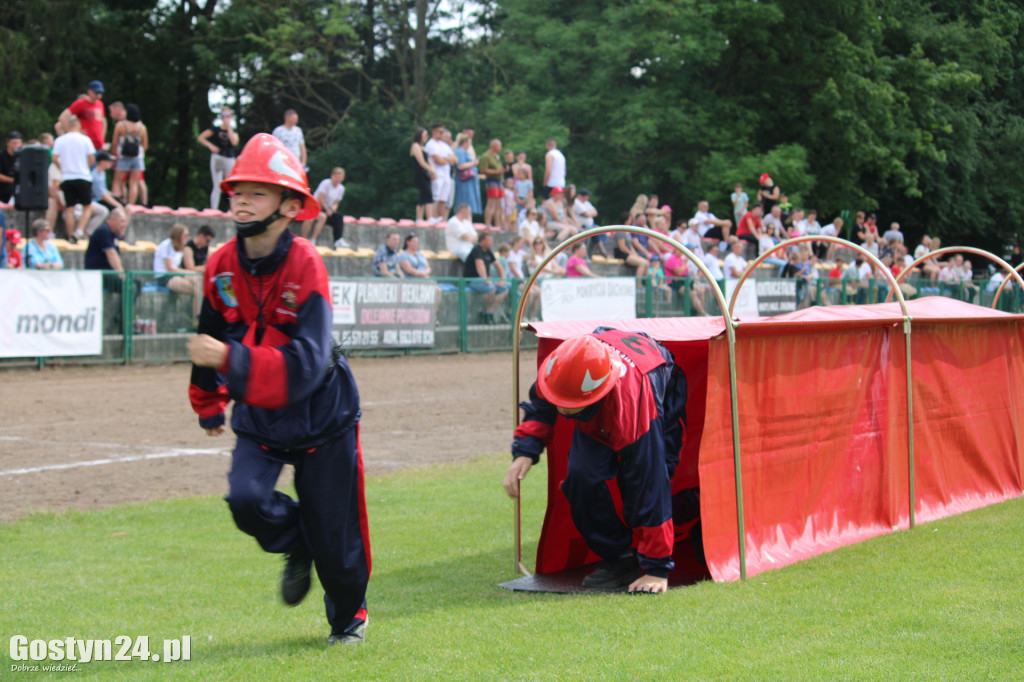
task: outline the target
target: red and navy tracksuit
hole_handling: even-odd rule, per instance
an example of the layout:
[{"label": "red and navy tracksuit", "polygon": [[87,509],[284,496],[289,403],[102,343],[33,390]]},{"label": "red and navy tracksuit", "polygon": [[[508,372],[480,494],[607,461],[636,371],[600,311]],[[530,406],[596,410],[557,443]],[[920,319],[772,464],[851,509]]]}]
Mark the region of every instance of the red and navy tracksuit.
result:
[{"label": "red and navy tracksuit", "polygon": [[[204,277],[204,297],[198,333],[210,335],[230,346],[226,363],[217,369],[193,367],[189,397],[204,429],[224,425],[226,403],[235,400],[231,425],[237,437],[229,479],[228,503],[238,528],[254,537],[266,552],[311,555],[324,590],[327,616],[334,632],[342,632],[356,619],[365,619],[365,593],[371,569],[371,560],[358,429],[360,414],[358,390],[345,358],[334,351],[328,277],[322,260],[312,244],[285,230],[271,255],[257,260],[248,259],[240,241],[234,238],[210,256]],[[274,489],[283,464],[294,464],[298,501]]]},{"label": "red and navy tracksuit", "polygon": [[[649,575],[666,578],[674,565],[672,557],[674,538],[671,478],[679,461],[685,429],[686,381],[668,350],[645,333],[623,331],[600,327],[591,334],[611,348],[625,364],[627,370],[607,396],[571,417],[576,422],[568,457],[568,471],[561,488],[570,505],[573,522],[590,549],[604,559],[612,560],[628,556],[635,538],[640,566]],[[528,456],[536,463],[553,436],[557,409],[538,394],[535,383],[530,392],[530,401],[521,403],[525,418],[515,432],[512,448],[513,457]],[[617,511],[608,482],[617,480],[622,499],[622,516]]]}]

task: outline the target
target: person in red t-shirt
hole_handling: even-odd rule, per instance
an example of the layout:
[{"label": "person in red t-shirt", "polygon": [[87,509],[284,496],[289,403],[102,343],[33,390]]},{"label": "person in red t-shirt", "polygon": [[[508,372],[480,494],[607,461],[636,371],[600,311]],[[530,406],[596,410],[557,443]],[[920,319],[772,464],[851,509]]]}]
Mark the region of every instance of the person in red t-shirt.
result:
[{"label": "person in red t-shirt", "polygon": [[104,92],[103,83],[95,79],[88,84],[85,96],[80,97],[61,113],[58,120],[57,129],[58,134],[64,134],[67,119],[74,115],[81,121],[82,133],[89,137],[97,151],[102,150],[104,147],[107,125],[104,106],[101,100]]},{"label": "person in red t-shirt", "polygon": [[763,228],[761,219],[763,212],[761,205],[755,205],[744,215],[737,226],[736,237],[752,243],[758,243],[759,238]]}]

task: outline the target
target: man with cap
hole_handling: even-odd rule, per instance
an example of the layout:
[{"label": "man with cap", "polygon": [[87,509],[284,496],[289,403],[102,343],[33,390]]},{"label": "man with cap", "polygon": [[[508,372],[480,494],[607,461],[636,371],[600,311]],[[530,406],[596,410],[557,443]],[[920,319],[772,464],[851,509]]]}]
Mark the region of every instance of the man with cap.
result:
[{"label": "man with cap", "polygon": [[11,131],[7,137],[6,147],[0,155],[0,203],[10,203],[14,190],[16,153],[22,142],[22,136],[20,132],[16,131]]},{"label": "man with cap", "polygon": [[[594,332],[564,341],[542,361],[528,401],[520,404],[525,416],[515,432],[512,447],[513,461],[502,484],[509,497],[519,497],[520,482],[553,439],[557,417],[573,420],[575,427],[568,455],[568,470],[560,488],[569,502],[573,522],[591,551],[603,558],[595,570],[583,580],[583,587],[601,590],[658,593],[667,590],[674,543],[672,479],[684,441],[687,382],[669,351],[647,334],[599,327]],[[622,500],[620,516],[608,481],[617,480]]]},{"label": "man with cap", "polygon": [[100,150],[95,155],[95,162],[91,168],[92,180],[92,215],[85,229],[86,234],[90,234],[106,220],[111,210],[125,205],[110,192],[107,185],[106,174],[114,165],[115,157],[105,151]]},{"label": "man with cap", "polygon": [[117,199],[110,191],[107,183],[106,174],[113,166],[116,160],[114,156],[108,152],[100,150],[95,154],[95,162],[92,168],[92,189],[93,201],[104,206],[107,211],[124,206],[124,202]]},{"label": "man with cap", "polygon": [[96,151],[104,149],[107,124],[104,106],[102,100],[104,89],[102,82],[93,79],[87,86],[86,94],[76,100],[60,114],[57,126],[57,134],[63,134],[67,129],[68,119],[72,116],[78,117],[81,125],[81,130],[92,142]]},{"label": "man with cap", "polygon": [[[291,222],[314,219],[320,206],[310,191],[302,162],[279,139],[261,132],[247,143],[221,189],[231,197],[231,210],[238,236],[210,255],[204,277],[204,297],[197,335],[187,343],[193,366],[189,396],[202,428],[212,437],[224,433],[227,403],[235,400],[230,426],[237,436],[229,479],[228,506],[239,529],[255,538],[264,551],[287,556],[281,586],[283,603],[295,607],[308,594],[312,564],[325,591],[326,616],[332,630],[327,643],[361,643],[367,619],[365,595],[371,567],[359,434],[359,396],[351,370],[332,338],[331,296],[325,264],[313,244],[288,230]],[[274,489],[284,464],[293,464],[297,500]]]},{"label": "man with cap", "polygon": [[780,189],[774,182],[769,173],[764,173],[759,178],[760,184],[757,195],[759,202],[761,203],[764,215],[770,213],[773,206],[780,202]]}]

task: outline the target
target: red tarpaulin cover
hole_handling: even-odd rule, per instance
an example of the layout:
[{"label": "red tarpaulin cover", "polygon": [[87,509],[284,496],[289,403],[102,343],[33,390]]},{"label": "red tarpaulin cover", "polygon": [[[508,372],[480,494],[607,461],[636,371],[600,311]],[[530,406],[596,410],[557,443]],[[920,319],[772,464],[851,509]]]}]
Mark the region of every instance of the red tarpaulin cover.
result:
[{"label": "red tarpaulin cover", "polygon": [[[816,307],[770,318],[742,319],[737,328],[736,356],[747,570],[752,575],[909,525],[906,352],[898,303],[861,306]],[[1024,386],[1024,360],[1021,355],[1024,318],[935,296],[908,302],[912,326],[914,406],[916,521],[933,520],[1017,496],[1024,490],[1021,391]],[[601,325],[647,332],[666,345],[686,373],[689,384],[687,439],[672,490],[700,486],[705,556],[715,580],[732,580],[740,577],[727,348],[722,318],[650,318],[646,319],[532,324],[540,339],[538,362],[565,338],[591,331]],[[564,478],[571,423],[560,419],[549,455],[548,506],[537,555],[537,573],[550,573],[594,561],[574,527],[558,483]]]}]

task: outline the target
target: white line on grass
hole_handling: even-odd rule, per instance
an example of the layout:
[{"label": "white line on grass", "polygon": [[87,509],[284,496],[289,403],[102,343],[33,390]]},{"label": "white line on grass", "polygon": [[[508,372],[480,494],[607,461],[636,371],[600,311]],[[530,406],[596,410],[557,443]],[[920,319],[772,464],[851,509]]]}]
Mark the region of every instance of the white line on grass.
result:
[{"label": "white line on grass", "polygon": [[0,472],[0,477],[70,469],[82,467],[150,460],[203,455],[230,456],[230,452],[226,450],[198,449],[177,449],[169,451],[142,455],[71,462],[63,464],[56,464],[9,470]]}]

